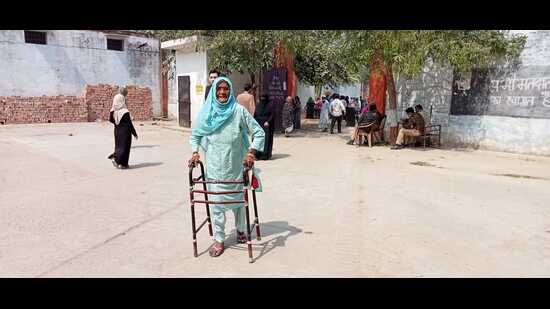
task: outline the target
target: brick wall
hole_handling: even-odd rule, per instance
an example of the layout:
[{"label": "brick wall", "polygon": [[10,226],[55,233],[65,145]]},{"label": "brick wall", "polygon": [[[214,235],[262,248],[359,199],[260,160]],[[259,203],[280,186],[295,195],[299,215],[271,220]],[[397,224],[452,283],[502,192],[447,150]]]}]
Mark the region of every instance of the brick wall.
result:
[{"label": "brick wall", "polygon": [[0,102],[2,102],[0,108],[0,121],[5,124],[10,123],[18,124],[25,123],[46,123],[50,122],[54,123],[63,122],[80,122],[87,121],[87,113],[83,98],[74,96],[53,96],[31,97],[22,97],[18,96],[10,97],[4,97],[0,96]]},{"label": "brick wall", "polygon": [[[0,96],[0,123],[9,124],[7,123],[18,124],[27,123],[90,122],[100,119],[108,122],[109,113],[114,95],[118,92],[118,86],[101,84],[99,85],[87,85],[83,91],[82,96],[56,96],[24,97],[14,96],[10,97]],[[128,86],[128,94],[126,100],[127,105],[134,120],[148,120],[152,118],[153,111],[152,102],[152,94],[150,89],[146,87]]]}]

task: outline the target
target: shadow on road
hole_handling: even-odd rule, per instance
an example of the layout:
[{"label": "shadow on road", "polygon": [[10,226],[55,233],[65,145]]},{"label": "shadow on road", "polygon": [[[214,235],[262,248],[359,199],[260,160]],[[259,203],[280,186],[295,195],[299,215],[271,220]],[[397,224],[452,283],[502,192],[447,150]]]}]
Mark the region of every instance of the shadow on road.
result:
[{"label": "shadow on road", "polygon": [[[255,229],[252,233],[253,247],[261,247],[261,250],[259,254],[255,253],[254,262],[278,247],[284,247],[288,238],[303,232],[303,230],[295,226],[289,225],[287,221],[269,221],[271,222],[260,223],[261,233],[262,239],[277,234],[283,234],[264,242],[259,242],[256,238],[256,234]],[[238,245],[234,243],[229,247],[232,249],[247,251],[246,245]],[[236,231],[233,229],[231,237],[236,238]],[[312,232],[308,232],[310,235]]]},{"label": "shadow on road", "polygon": [[138,145],[130,147],[133,149],[136,148],[152,148],[159,147],[159,145]]},{"label": "shadow on road", "polygon": [[164,163],[160,162],[144,162],[146,163],[141,163],[133,165],[130,166],[130,169],[135,169],[147,167],[154,166],[162,165]]},{"label": "shadow on road", "polygon": [[273,154],[271,158],[271,160],[283,159],[284,158],[290,157],[290,155],[288,154],[284,154],[281,153],[277,154]]}]

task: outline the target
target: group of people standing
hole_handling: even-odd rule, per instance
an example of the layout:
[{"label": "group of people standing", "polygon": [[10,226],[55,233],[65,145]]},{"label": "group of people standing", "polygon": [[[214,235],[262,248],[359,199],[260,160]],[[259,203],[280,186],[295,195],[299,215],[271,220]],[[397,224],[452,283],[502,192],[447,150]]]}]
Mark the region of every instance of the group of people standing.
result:
[{"label": "group of people standing", "polygon": [[[346,115],[347,112],[349,117],[355,117],[356,110],[354,105],[352,109],[348,108],[350,101],[349,97],[348,97],[335,93],[329,96],[328,93],[325,97],[321,98],[321,105],[319,123],[318,127],[323,132],[327,132],[330,124],[330,134],[334,134],[334,127],[337,123],[337,132],[341,134],[341,126],[342,120]],[[348,117],[348,121],[350,121]]]}]

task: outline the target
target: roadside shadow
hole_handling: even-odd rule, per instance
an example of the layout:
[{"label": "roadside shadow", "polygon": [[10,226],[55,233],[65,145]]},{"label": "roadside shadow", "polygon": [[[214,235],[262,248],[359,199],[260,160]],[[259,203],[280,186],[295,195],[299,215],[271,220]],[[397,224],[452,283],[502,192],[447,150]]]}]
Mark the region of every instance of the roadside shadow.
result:
[{"label": "roadside shadow", "polygon": [[158,166],[164,164],[161,162],[144,162],[146,163],[141,163],[133,165],[130,166],[130,169],[135,169],[147,167],[154,166]]},{"label": "roadside shadow", "polygon": [[159,147],[159,145],[138,145],[130,147],[133,149],[136,148],[152,148]]},{"label": "roadside shadow", "polygon": [[[261,250],[259,254],[254,254],[254,262],[270,252],[274,249],[280,247],[284,247],[288,238],[303,232],[303,230],[297,227],[291,225],[286,221],[272,221],[264,223],[260,222],[261,236],[263,238],[278,234],[283,234],[262,243],[257,241],[255,228],[252,232],[253,247],[261,247]],[[233,242],[230,248],[243,251],[248,251],[246,245],[241,245]],[[236,231],[232,230],[232,238],[236,238]],[[312,234],[312,232],[307,232],[308,234]]]},{"label": "roadside shadow", "polygon": [[277,154],[272,154],[272,156],[270,160],[274,160],[286,158],[291,156],[288,154],[279,153]]}]

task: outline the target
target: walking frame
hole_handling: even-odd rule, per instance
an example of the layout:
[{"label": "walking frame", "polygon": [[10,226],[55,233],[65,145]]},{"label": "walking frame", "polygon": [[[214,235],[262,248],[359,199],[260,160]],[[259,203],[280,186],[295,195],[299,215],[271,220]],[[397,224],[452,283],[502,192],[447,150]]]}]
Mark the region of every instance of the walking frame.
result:
[{"label": "walking frame", "polygon": [[[244,204],[245,210],[247,243],[249,259],[249,263],[254,263],[253,259],[251,237],[251,230],[256,229],[257,240],[261,240],[260,228],[259,223],[255,190],[251,184],[252,177],[249,177],[249,173],[254,176],[252,168],[244,167],[242,180],[206,180],[203,162],[199,161],[189,165],[189,172],[191,216],[192,223],[193,243],[194,257],[198,257],[197,244],[196,235],[205,224],[208,223],[209,235],[213,236],[209,204]],[[243,190],[225,191],[207,191],[207,184],[243,184]],[[242,193],[244,199],[232,201],[209,201],[208,196],[210,194],[215,195],[234,194],[237,193]],[[195,204],[205,204],[207,216],[205,220],[196,229],[195,210]],[[254,213],[254,224],[250,225],[248,190],[251,189],[252,193]],[[200,176],[193,178],[193,171],[197,164],[200,168]],[[204,194],[204,200],[197,200],[194,195],[195,193]],[[202,184],[202,190],[194,188],[196,184]]]}]

